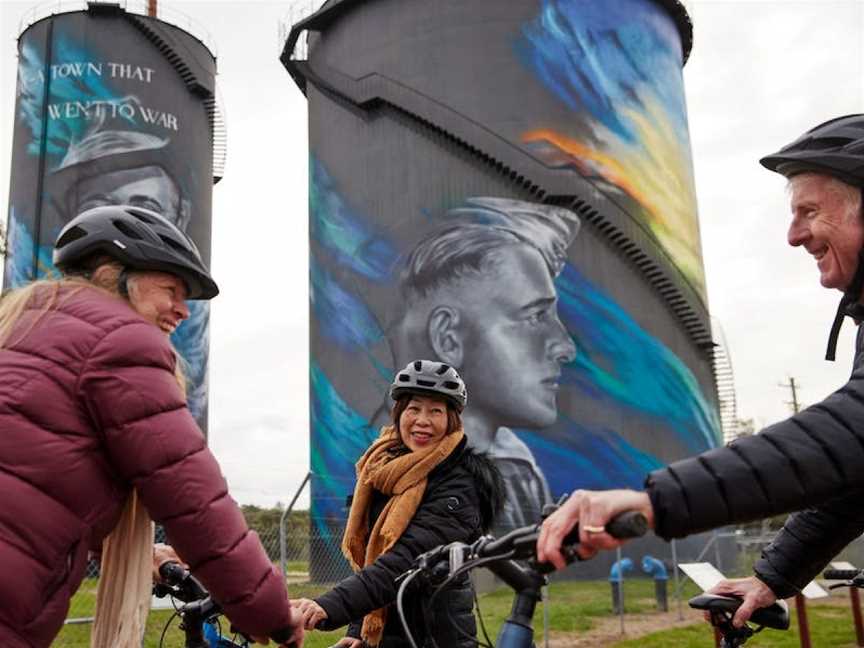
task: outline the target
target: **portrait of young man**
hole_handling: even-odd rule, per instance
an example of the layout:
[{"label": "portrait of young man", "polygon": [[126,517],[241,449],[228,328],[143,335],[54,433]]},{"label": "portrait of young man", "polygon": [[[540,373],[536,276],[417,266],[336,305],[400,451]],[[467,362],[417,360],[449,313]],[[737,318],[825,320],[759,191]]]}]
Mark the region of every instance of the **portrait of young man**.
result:
[{"label": "portrait of young man", "polygon": [[504,198],[474,197],[447,213],[440,227],[421,239],[407,256],[400,279],[403,313],[391,331],[390,341],[397,365],[406,358],[421,357],[442,361],[456,367],[468,386],[469,402],[462,419],[470,445],[493,456],[502,474],[507,490],[505,510],[496,526],[500,529],[534,523],[551,497],[546,478],[527,445],[513,432],[513,428],[539,430],[555,423],[558,415],[557,398],[562,365],[575,359],[577,348],[558,316],[554,280],[564,266],[567,249],[579,231],[579,219],[568,209]]}]

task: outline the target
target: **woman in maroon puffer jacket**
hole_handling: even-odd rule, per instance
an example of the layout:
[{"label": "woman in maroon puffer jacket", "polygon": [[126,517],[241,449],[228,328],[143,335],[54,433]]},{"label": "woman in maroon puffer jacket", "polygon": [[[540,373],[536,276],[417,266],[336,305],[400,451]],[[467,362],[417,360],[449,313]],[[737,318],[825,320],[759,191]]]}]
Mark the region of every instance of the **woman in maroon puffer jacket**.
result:
[{"label": "woman in maroon puffer jacket", "polygon": [[290,607],[285,586],[229,494],[218,466],[186,406],[184,394],[175,375],[177,360],[167,335],[189,314],[184,299],[210,299],[219,292],[192,242],[172,224],[155,213],[133,207],[115,206],[92,209],[69,222],[58,239],[53,262],[64,272],[63,280],[37,282],[0,298],[0,566],[0,646],[7,648],[47,648],[63,623],[71,597],[82,581],[89,551],[98,549],[114,527],[133,489],[152,519],[163,525],[175,550],[223,607],[235,626],[252,635],[301,644],[302,630]]}]

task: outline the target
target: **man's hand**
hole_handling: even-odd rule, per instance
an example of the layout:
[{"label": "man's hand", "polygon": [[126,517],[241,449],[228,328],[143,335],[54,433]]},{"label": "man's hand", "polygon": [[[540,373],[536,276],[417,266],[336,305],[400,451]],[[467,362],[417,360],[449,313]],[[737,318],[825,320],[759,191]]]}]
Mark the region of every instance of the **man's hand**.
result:
[{"label": "man's hand", "polygon": [[601,549],[611,549],[620,546],[623,541],[614,538],[605,532],[604,527],[607,522],[620,513],[631,510],[641,512],[645,517],[651,529],[654,525],[654,518],[650,500],[644,492],[628,490],[612,490],[608,491],[577,491],[554,513],[543,522],[537,545],[538,559],[542,562],[551,562],[558,570],[566,567],[566,562],[561,553],[561,546],[564,538],[573,528],[579,522],[579,544],[577,551],[580,557],[584,559],[590,558]]},{"label": "man's hand", "polygon": [[165,562],[175,562],[181,564],[187,571],[189,566],[182,562],[182,561],[171,546],[160,543],[156,543],[153,548],[153,578],[154,582],[161,582],[161,577],[159,573],[159,569]]},{"label": "man's hand", "polygon": [[292,605],[303,617],[303,626],[307,630],[314,630],[318,622],[328,618],[326,611],[313,600],[302,598],[291,601]]},{"label": "man's hand", "polygon": [[[708,591],[708,593],[723,595],[731,595],[742,599],[742,603],[733,617],[733,627],[741,628],[757,609],[770,606],[778,600],[770,587],[754,576],[745,578],[727,579],[722,581]],[[710,615],[706,615],[706,619],[710,620]]]}]

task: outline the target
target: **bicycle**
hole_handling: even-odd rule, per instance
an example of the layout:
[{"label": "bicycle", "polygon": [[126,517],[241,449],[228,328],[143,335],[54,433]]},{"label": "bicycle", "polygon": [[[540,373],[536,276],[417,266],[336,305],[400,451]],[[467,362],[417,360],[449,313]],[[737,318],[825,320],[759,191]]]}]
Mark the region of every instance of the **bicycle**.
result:
[{"label": "bicycle", "polygon": [[161,635],[159,644],[162,648],[167,631],[174,619],[179,617],[181,621],[180,627],[184,632],[185,638],[184,648],[249,648],[251,640],[238,631],[230,638],[222,635],[220,618],[223,613],[219,604],[211,598],[209,593],[198,580],[193,577],[190,572],[175,562],[167,562],[160,566],[159,571],[162,582],[154,584],[153,591],[154,595],[160,598],[168,596],[185,603],[178,607],[166,623]]},{"label": "bicycle", "polygon": [[704,593],[690,599],[688,603],[691,608],[709,611],[712,625],[719,630],[723,638],[719,648],[736,648],[744,645],[749,638],[766,628],[785,630],[789,628],[790,620],[788,607],[784,601],[778,601],[770,606],[756,610],[750,618],[750,622],[756,625],[755,629],[746,623],[740,628],[735,628],[732,624],[733,616],[742,603],[740,598],[722,595]]},{"label": "bicycle", "polygon": [[[435,599],[459,576],[477,567],[484,566],[515,591],[510,615],[500,630],[495,646],[499,648],[534,648],[532,620],[537,603],[541,600],[541,588],[548,583],[547,574],[555,570],[551,564],[536,562],[536,545],[541,525],[535,524],[516,529],[497,539],[491,536],[484,536],[471,544],[457,542],[437,547],[417,557],[413,568],[400,577],[401,582],[397,594],[397,610],[406,636],[412,648],[418,648],[404,615],[403,600],[405,592],[412,581],[422,577],[428,587],[435,587],[426,606],[431,609]],[[639,512],[625,512],[606,524],[606,532],[619,539],[639,537],[647,531],[647,522]],[[578,544],[578,524],[564,540],[562,553],[569,564],[578,558],[575,548]],[[480,614],[478,614],[485,643],[477,641],[478,645],[494,648],[490,641]]]}]

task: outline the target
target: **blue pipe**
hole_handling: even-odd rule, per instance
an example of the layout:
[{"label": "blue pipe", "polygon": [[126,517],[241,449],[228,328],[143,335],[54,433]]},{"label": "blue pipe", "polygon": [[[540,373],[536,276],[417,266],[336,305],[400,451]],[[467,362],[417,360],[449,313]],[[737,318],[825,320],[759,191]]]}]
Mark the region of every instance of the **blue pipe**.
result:
[{"label": "blue pipe", "polygon": [[608,580],[611,582],[616,582],[620,583],[622,580],[622,572],[629,572],[633,571],[633,563],[631,559],[626,557],[612,564]]},{"label": "blue pipe", "polygon": [[652,576],[655,580],[664,581],[669,579],[667,568],[663,562],[649,555],[643,556],[641,565],[643,572]]}]

